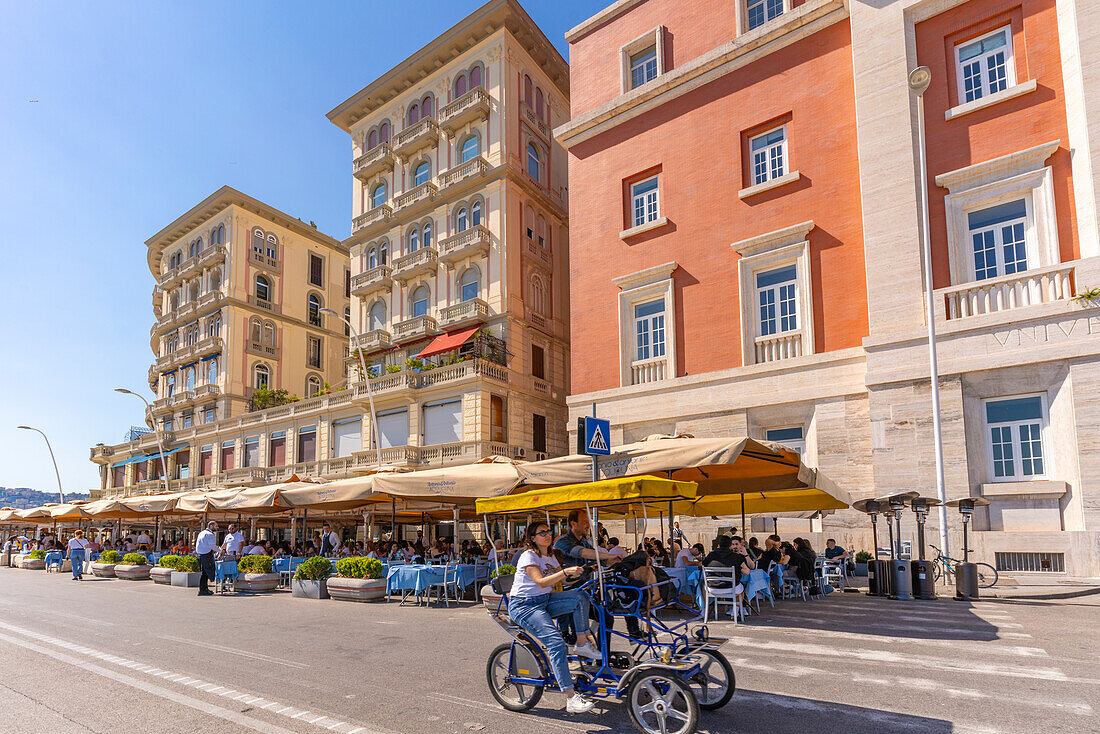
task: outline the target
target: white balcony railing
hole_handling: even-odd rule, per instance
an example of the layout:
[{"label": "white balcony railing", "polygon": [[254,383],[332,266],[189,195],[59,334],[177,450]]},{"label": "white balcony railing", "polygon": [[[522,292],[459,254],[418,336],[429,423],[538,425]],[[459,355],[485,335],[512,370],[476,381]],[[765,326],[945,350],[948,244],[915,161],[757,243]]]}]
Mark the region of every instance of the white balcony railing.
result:
[{"label": "white balcony railing", "polygon": [[489,166],[487,161],[481,156],[476,156],[470,160],[441,174],[440,177],[440,187],[445,189],[456,185],[464,181],[473,179],[480,178],[488,171]]},{"label": "white balcony railing", "polygon": [[438,245],[439,253],[439,259],[446,262],[456,261],[479,254],[487,254],[490,247],[490,234],[488,228],[479,224],[450,237],[441,240]]},{"label": "white balcony railing", "polygon": [[666,379],[667,371],[667,359],[663,357],[655,360],[638,361],[631,363],[631,385],[645,384]]},{"label": "white balcony railing", "polygon": [[388,331],[380,329],[374,329],[352,337],[351,344],[352,350],[361,349],[369,351],[387,348],[391,345],[391,339]]},{"label": "white balcony railing", "polygon": [[362,214],[353,219],[353,233],[357,233],[371,226],[381,222],[387,222],[392,218],[393,214],[392,208],[385,203],[368,210]]},{"label": "white balcony railing", "polygon": [[484,322],[489,316],[488,304],[481,299],[471,299],[442,309],[440,313],[440,324],[449,327],[478,322]]},{"label": "white balcony railing", "polygon": [[376,292],[387,290],[392,286],[392,268],[386,265],[380,265],[352,277],[351,291],[354,296],[366,297]]},{"label": "white balcony railing", "polygon": [[437,143],[439,139],[439,128],[435,120],[430,117],[425,117],[418,122],[393,136],[393,148],[396,153],[406,159],[423,147]]},{"label": "white balcony railing", "polygon": [[1075,296],[1074,279],[1075,268],[1073,264],[1061,264],[1054,266],[1029,270],[1023,272],[936,290],[937,305],[942,302],[947,320],[958,319],[1041,304],[1067,300]]},{"label": "white balcony railing", "polygon": [[419,185],[404,193],[394,198],[394,212],[400,212],[421,203],[433,200],[438,192],[438,187],[433,183],[429,181]]},{"label": "white balcony railing", "polygon": [[435,335],[438,330],[435,319],[429,316],[418,316],[395,323],[393,330],[393,340],[399,343],[413,340],[418,338]]},{"label": "white balcony railing", "polygon": [[802,332],[798,330],[755,338],[755,363],[759,364],[802,356],[803,352]]},{"label": "white balcony railing", "polygon": [[489,96],[483,87],[476,87],[443,107],[439,111],[440,126],[452,134],[463,126],[476,119],[484,119],[489,114]]},{"label": "white balcony railing", "polygon": [[353,167],[353,175],[365,183],[375,173],[385,170],[392,170],[395,160],[393,149],[388,143],[381,143],[354,160]]},{"label": "white balcony railing", "polygon": [[406,281],[421,273],[434,273],[438,266],[438,258],[437,251],[432,247],[421,247],[420,249],[396,259],[393,263],[393,277],[399,280]]}]

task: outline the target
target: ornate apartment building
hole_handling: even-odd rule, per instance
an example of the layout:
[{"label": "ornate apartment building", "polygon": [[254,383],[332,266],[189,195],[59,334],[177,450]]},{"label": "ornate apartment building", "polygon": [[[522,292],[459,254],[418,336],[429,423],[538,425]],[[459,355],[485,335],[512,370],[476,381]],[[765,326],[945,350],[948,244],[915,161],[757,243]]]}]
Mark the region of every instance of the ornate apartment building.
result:
[{"label": "ornate apartment building", "polygon": [[[149,333],[156,360],[149,374],[158,429],[163,433],[170,489],[266,484],[297,476],[339,478],[385,466],[413,468],[472,462],[490,455],[532,459],[567,453],[565,396],[568,392],[568,236],[565,153],[550,131],[568,120],[568,66],[523,9],[511,0],[492,0],[330,112],[329,118],[352,136],[353,234],[343,243],[226,186],[147,241],[157,322]],[[94,446],[90,456],[101,468],[100,496],[161,491],[162,466],[154,434],[121,444]],[[253,403],[253,393],[260,388],[285,389],[301,400],[264,409]],[[372,430],[368,393],[374,398],[379,426]],[[323,308],[347,315],[353,330]]]},{"label": "ornate apartment building", "polygon": [[[725,0],[720,3],[621,0],[569,32],[573,118],[554,132],[569,152],[571,215],[572,370],[571,419],[591,409],[612,420],[615,444],[658,432],[749,436],[786,442],[858,498],[914,489],[935,497],[930,378],[923,285],[917,99],[906,83],[911,70],[923,64],[932,71],[925,103],[928,191],[947,495],[988,497],[992,504],[976,518],[978,554],[1004,571],[1100,576],[1100,444],[1092,427],[1100,416],[1100,189],[1100,36],[1100,4],[1076,0],[900,0],[867,4],[840,0]],[[869,522],[852,511],[825,518],[822,528],[850,548],[870,550]]]}]

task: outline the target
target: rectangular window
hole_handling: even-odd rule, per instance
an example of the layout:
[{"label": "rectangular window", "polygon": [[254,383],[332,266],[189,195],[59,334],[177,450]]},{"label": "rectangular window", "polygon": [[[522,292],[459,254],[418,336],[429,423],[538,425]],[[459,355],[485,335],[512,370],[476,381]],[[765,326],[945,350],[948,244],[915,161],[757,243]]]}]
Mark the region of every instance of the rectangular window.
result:
[{"label": "rectangular window", "polygon": [[199,472],[199,476],[209,476],[213,474],[213,445],[206,445],[201,447],[200,451]]},{"label": "rectangular window", "polygon": [[379,446],[383,449],[408,445],[409,422],[407,409],[399,409],[378,413],[378,424]]},{"label": "rectangular window", "polygon": [[784,11],[784,0],[747,0],[747,17],[748,29],[751,30],[761,25],[767,21],[780,16]]},{"label": "rectangular window", "polygon": [[656,46],[652,46],[631,56],[630,61],[631,89],[637,88],[646,83],[655,79],[658,75],[658,64]]},{"label": "rectangular window", "polygon": [[169,432],[173,431],[173,418],[165,418],[162,423],[162,431]]},{"label": "rectangular window", "polygon": [[333,458],[341,458],[350,456],[354,453],[362,450],[361,417],[334,421],[332,425],[332,441],[331,450]]},{"label": "rectangular window", "polygon": [[784,126],[754,137],[750,141],[750,150],[752,158],[752,180],[754,185],[778,178],[786,174],[788,168],[787,163],[787,144]]},{"label": "rectangular window", "polygon": [[784,445],[801,455],[805,453],[805,444],[803,427],[799,427],[777,428],[767,429],[765,433],[766,440]]},{"label": "rectangular window", "polygon": [[634,306],[635,340],[635,362],[663,357],[666,351],[665,344],[665,304],[663,299]]},{"label": "rectangular window", "polygon": [[226,472],[234,468],[235,462],[235,442],[231,440],[222,443],[220,469],[221,472]]},{"label": "rectangular window", "polygon": [[284,466],[286,462],[286,431],[277,431],[270,434],[270,443],[269,447],[268,464],[273,467],[280,466]]},{"label": "rectangular window", "polygon": [[980,280],[1021,272],[1028,269],[1027,250],[1025,235],[1026,227],[1026,203],[1023,199],[968,213],[968,225],[973,251],[973,259],[975,279]]},{"label": "rectangular window", "polygon": [[190,458],[189,451],[185,450],[177,453],[174,460],[178,480],[179,479],[188,479],[190,476]]},{"label": "rectangular window", "polygon": [[796,271],[796,264],[756,274],[757,301],[759,309],[759,329],[758,336],[766,336],[798,330]]},{"label": "rectangular window", "polygon": [[351,274],[350,270],[345,269],[345,297],[350,299],[351,293]]},{"label": "rectangular window", "polygon": [[312,368],[321,369],[321,363],[322,343],[320,338],[316,337],[307,337],[307,365]]},{"label": "rectangular window", "polygon": [[309,280],[310,284],[323,288],[323,258],[313,253],[309,253]]},{"label": "rectangular window", "polygon": [[631,198],[632,226],[639,226],[659,219],[658,184],[658,176],[642,181],[631,185]]},{"label": "rectangular window", "polygon": [[187,413],[182,415],[182,424],[184,429],[191,428],[193,424],[193,414]]},{"label": "rectangular window", "polygon": [[462,440],[462,412],[461,399],[453,399],[425,405],[423,411],[423,427],[424,445],[435,445],[451,443],[456,443]]},{"label": "rectangular window", "polygon": [[1040,395],[985,401],[985,412],[987,447],[991,460],[992,476],[994,480],[1019,480],[1045,476],[1046,471],[1042,437],[1043,428],[1047,420],[1044,403]]},{"label": "rectangular window", "polygon": [[1015,84],[1011,40],[1011,28],[1007,26],[974,40],[956,46],[956,72],[960,103],[970,102],[1001,91]]},{"label": "rectangular window", "polygon": [[300,429],[298,433],[298,449],[296,458],[297,462],[311,462],[316,460],[316,426],[310,426],[305,428]]},{"label": "rectangular window", "polygon": [[212,406],[204,409],[204,423],[213,423],[215,420],[215,410]]},{"label": "rectangular window", "polygon": [[532,359],[531,370],[532,375],[539,379],[545,379],[545,354],[543,348],[536,345],[532,345],[531,350]]},{"label": "rectangular window", "polygon": [[546,417],[538,414],[533,414],[532,428],[533,434],[532,445],[534,451],[546,453]]},{"label": "rectangular window", "polygon": [[244,441],[243,464],[244,467],[254,467],[259,465],[259,435],[247,436]]}]

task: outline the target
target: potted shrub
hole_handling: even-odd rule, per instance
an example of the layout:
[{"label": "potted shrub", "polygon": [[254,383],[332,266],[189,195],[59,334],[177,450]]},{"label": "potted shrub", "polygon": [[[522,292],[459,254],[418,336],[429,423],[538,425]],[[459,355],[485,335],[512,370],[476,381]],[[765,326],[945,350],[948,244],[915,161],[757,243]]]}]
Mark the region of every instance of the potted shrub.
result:
[{"label": "potted shrub", "polygon": [[233,588],[239,591],[257,593],[274,592],[280,581],[280,574],[272,572],[273,566],[273,558],[265,555],[246,555],[237,562],[238,576]]},{"label": "potted shrub", "polygon": [[30,570],[43,570],[45,567],[45,550],[33,550],[22,561],[21,567]]},{"label": "potted shrub", "polygon": [[382,563],[376,559],[362,556],[343,558],[336,561],[337,576],[328,579],[327,586],[329,596],[334,599],[363,602],[378,600],[384,598],[386,590],[386,579],[382,578],[383,568]]},{"label": "potted shrub", "polygon": [[149,563],[147,557],[141,553],[127,553],[123,558],[121,563],[115,565],[114,571],[116,578],[127,580],[149,580],[152,567]]},{"label": "potted shrub", "polygon": [[189,588],[196,588],[200,585],[201,573],[198,558],[193,556],[174,556],[172,563],[171,583],[173,586]]},{"label": "potted shrub", "polygon": [[332,563],[326,558],[319,556],[314,556],[301,563],[295,571],[292,581],[292,596],[296,597],[316,599],[325,599],[329,598],[326,581],[332,573]]},{"label": "potted shrub", "polygon": [[491,581],[481,589],[481,598],[487,609],[495,612],[499,606],[503,593],[509,590],[516,570],[512,564],[502,564],[498,567],[494,566],[490,574]]},{"label": "potted shrub", "polygon": [[873,557],[871,553],[864,551],[859,551],[855,557],[855,576],[868,576],[868,564],[872,559]]},{"label": "potted shrub", "polygon": [[170,585],[174,562],[180,556],[171,555],[167,555],[162,557],[150,571],[150,578],[155,584]]},{"label": "potted shrub", "polygon": [[102,553],[97,561],[93,563],[91,567],[94,576],[100,577],[111,578],[115,578],[115,566],[122,561],[122,556],[118,551],[112,550],[107,550]]}]

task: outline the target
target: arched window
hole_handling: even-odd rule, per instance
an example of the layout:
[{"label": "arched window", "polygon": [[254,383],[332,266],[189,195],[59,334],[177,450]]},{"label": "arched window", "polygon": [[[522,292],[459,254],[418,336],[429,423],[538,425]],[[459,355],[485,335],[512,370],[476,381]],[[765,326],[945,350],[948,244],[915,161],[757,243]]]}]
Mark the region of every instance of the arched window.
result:
[{"label": "arched window", "polygon": [[265,250],[265,235],[263,231],[257,228],[253,230],[252,243],[252,250],[258,253],[263,253]]},{"label": "arched window", "polygon": [[320,310],[322,306],[321,302],[318,296],[314,294],[309,294],[307,301],[307,306],[308,324],[315,326],[322,326],[321,314]]},{"label": "arched window", "polygon": [[195,368],[190,368],[185,371],[184,390],[187,391],[193,391],[195,387]]},{"label": "arched window", "polygon": [[423,247],[431,247],[433,240],[433,226],[430,220],[423,225],[422,232],[422,243]]},{"label": "arched window", "polygon": [[253,387],[256,389],[265,389],[270,387],[270,369],[262,363],[259,363],[254,366],[253,373]]},{"label": "arched window", "polygon": [[379,143],[388,143],[390,140],[390,125],[387,120],[386,122],[383,122],[379,128]]},{"label": "arched window", "polygon": [[429,288],[425,285],[421,285],[415,289],[410,297],[411,317],[427,316],[430,295]]},{"label": "arched window", "polygon": [[478,298],[480,294],[480,273],[477,267],[471,266],[464,271],[460,278],[459,283],[460,301],[465,302]]},{"label": "arched window", "polygon": [[471,208],[471,226],[477,226],[481,224],[482,214],[482,203],[479,201],[475,201]]},{"label": "arched window", "polygon": [[278,258],[278,242],[275,235],[268,233],[266,240],[266,254],[269,258],[276,259]]},{"label": "arched window", "polygon": [[372,269],[378,266],[377,257],[377,253],[376,249],[372,247],[368,252],[367,259],[367,269]]},{"label": "arched window", "polygon": [[382,181],[373,188],[371,196],[371,208],[381,206],[386,202],[387,194],[387,190],[385,181]]},{"label": "arched window", "polygon": [[169,298],[169,310],[173,312],[179,309],[179,290],[172,292]]},{"label": "arched window", "polygon": [[269,346],[275,346],[276,342],[276,332],[274,324],[268,322],[263,325],[263,343]]},{"label": "arched window", "polygon": [[466,73],[459,74],[454,83],[454,97],[457,98],[463,96],[468,90]]},{"label": "arched window", "polygon": [[429,161],[423,161],[415,168],[414,177],[414,186],[418,186],[428,182],[430,180],[431,168]]},{"label": "arched window", "polygon": [[408,125],[413,125],[419,121],[420,117],[419,105],[414,102],[409,108],[407,114]]},{"label": "arched window", "polygon": [[470,70],[469,79],[469,85],[471,89],[481,87],[483,83],[483,70],[481,66],[477,65]]},{"label": "arched window", "polygon": [[421,117],[430,117],[433,113],[433,99],[429,94],[423,98],[421,105]]},{"label": "arched window", "polygon": [[211,385],[215,385],[218,380],[218,358],[214,358],[207,361],[206,372],[206,384]]},{"label": "arched window", "polygon": [[419,230],[415,228],[410,230],[407,236],[407,252],[410,253],[417,251],[419,248]]},{"label": "arched window", "polygon": [[475,135],[471,135],[463,141],[460,152],[460,162],[464,163],[476,157],[480,153],[479,138]]},{"label": "arched window", "polygon": [[528,143],[528,174],[538,182],[540,179],[540,159],[538,151],[536,147],[533,143]]},{"label": "arched window", "polygon": [[188,256],[193,257],[197,255],[201,248],[201,244],[202,240],[200,239],[191,242],[188,249]]},{"label": "arched window", "polygon": [[261,343],[261,333],[262,327],[260,319],[254,317],[250,322],[250,341],[255,344]]},{"label": "arched window", "polygon": [[220,336],[221,322],[221,314],[217,313],[208,320],[206,324],[206,332],[205,336],[208,338]]},{"label": "arched window", "polygon": [[367,151],[373,150],[379,143],[379,139],[378,130],[371,130],[368,136],[367,147]]},{"label": "arched window", "polygon": [[224,244],[224,225],[219,224],[210,231],[209,238],[209,244],[212,246]]},{"label": "arched window", "polygon": [[465,231],[468,227],[468,217],[466,207],[461,207],[456,214],[456,231],[460,232]]},{"label": "arched window", "polygon": [[382,241],[379,245],[379,265],[386,265],[388,262],[388,241]]},{"label": "arched window", "polygon": [[543,116],[544,102],[543,92],[540,87],[536,87],[535,92],[535,109],[536,113],[541,120]]},{"label": "arched window", "polygon": [[371,308],[369,314],[369,326],[370,330],[380,330],[385,328],[387,317],[387,311],[385,302],[379,299]]},{"label": "arched window", "polygon": [[257,275],[255,281],[255,297],[257,301],[270,302],[271,298],[271,286],[269,281],[266,276],[261,275]]},{"label": "arched window", "polygon": [[525,75],[523,83],[524,87],[523,91],[524,95],[523,99],[528,106],[533,105],[533,87],[532,82],[529,76]]},{"label": "arched window", "polygon": [[547,247],[547,225],[545,217],[540,213],[537,219],[537,234],[538,244],[543,248]]},{"label": "arched window", "polygon": [[321,381],[316,375],[310,375],[307,380],[306,392],[307,398],[315,397],[320,394],[321,388]]},{"label": "arched window", "polygon": [[529,306],[537,313],[545,315],[545,287],[542,278],[537,274],[531,274],[529,281]]}]

